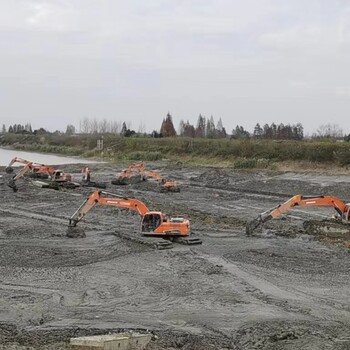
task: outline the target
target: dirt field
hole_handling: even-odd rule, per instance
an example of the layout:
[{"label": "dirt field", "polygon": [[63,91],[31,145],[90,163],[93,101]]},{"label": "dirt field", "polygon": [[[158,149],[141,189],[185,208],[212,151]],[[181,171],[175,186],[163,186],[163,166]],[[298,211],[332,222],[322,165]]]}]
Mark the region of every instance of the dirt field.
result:
[{"label": "dirt field", "polygon": [[[306,219],[321,220],[334,213],[332,208],[312,208],[294,209],[282,218],[272,221],[253,236],[246,236],[244,226],[247,220],[297,194],[311,195],[332,194],[346,201],[349,197],[350,177],[318,174],[271,174],[195,168],[163,167],[159,164],[152,164],[153,170],[157,168],[181,184],[181,193],[159,194],[157,184],[149,182],[125,187],[119,187],[109,184],[117,170],[106,165],[93,167],[92,180],[107,182],[109,190],[144,201],[150,209],[160,209],[171,216],[188,215],[194,234],[202,239],[203,244],[198,246],[173,245],[173,249],[157,250],[150,244],[143,244],[119,236],[135,237],[139,222],[139,216],[108,207],[95,207],[79,225],[85,229],[87,237],[82,239],[70,239],[65,236],[68,219],[93,189],[88,188],[60,191],[37,188],[27,180],[18,180],[19,191],[15,194],[6,185],[0,185],[1,202],[0,207],[0,349],[67,349],[70,336],[101,334],[122,330],[137,330],[141,332],[152,332],[155,336],[148,349],[350,349],[350,254],[343,240],[336,242],[320,237],[304,234],[303,223]],[[64,169],[79,178],[80,165],[67,165]]]}]

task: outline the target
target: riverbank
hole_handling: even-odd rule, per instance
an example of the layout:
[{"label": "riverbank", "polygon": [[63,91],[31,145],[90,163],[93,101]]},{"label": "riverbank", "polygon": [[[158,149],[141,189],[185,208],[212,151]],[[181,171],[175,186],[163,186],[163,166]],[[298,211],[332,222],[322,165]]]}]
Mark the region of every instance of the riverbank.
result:
[{"label": "riverbank", "polygon": [[129,138],[112,135],[104,135],[104,147],[101,151],[97,149],[97,141],[101,139],[101,135],[77,135],[55,134],[33,135],[4,134],[0,136],[0,147],[17,151],[34,152],[67,156],[81,157],[90,160],[102,160],[115,164],[124,161],[125,163],[137,161],[163,161],[171,163],[181,162],[184,166],[211,166],[236,169],[276,171],[311,171],[332,172],[338,174],[347,174],[350,161],[350,143],[346,142],[286,141],[260,140],[202,139],[179,138],[163,138],[157,139],[146,137],[137,137]]},{"label": "riverbank", "polygon": [[[76,163],[90,164],[100,162],[96,160],[82,158],[77,156],[73,157],[63,156],[65,155],[54,154],[48,153],[26,152],[12,149],[8,147],[9,148],[0,148],[0,167],[4,167],[8,165],[11,160],[16,157],[31,161],[40,164],[60,165],[63,164],[78,164]],[[14,164],[15,167],[19,164]]]}]

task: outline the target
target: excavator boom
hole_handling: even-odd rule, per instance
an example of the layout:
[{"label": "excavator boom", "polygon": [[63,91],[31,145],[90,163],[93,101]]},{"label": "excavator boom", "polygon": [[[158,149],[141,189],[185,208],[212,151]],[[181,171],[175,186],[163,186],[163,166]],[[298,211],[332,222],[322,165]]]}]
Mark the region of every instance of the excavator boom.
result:
[{"label": "excavator boom", "polygon": [[71,217],[69,221],[69,226],[75,226],[80,220],[84,218],[87,213],[97,204],[105,205],[110,206],[114,206],[119,208],[128,209],[135,211],[140,215],[143,216],[149,211],[144,203],[136,199],[123,197],[117,194],[111,192],[103,191],[95,191],[86,199],[78,209]]},{"label": "excavator boom", "polygon": [[333,207],[337,212],[340,216],[344,222],[349,223],[349,206],[342,201],[338,198],[333,196],[306,196],[296,195],[285,202],[272,209],[262,213],[256,218],[247,223],[246,228],[246,233],[249,234],[262,224],[274,218],[278,217],[289,210],[291,208],[295,206],[314,206],[318,207],[322,206]]}]

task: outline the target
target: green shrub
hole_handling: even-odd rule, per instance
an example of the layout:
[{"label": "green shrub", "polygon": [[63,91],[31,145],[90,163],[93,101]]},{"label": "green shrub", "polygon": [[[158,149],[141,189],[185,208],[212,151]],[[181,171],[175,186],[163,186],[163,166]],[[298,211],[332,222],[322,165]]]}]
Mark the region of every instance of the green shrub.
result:
[{"label": "green shrub", "polygon": [[345,166],[350,164],[350,149],[344,149],[342,150],[334,151],[334,155],[333,153],[334,158],[341,166]]},{"label": "green shrub", "polygon": [[145,151],[136,151],[134,152],[129,152],[126,156],[125,158],[129,160],[146,161],[154,161],[161,160],[163,157],[162,153],[157,151],[153,152]]},{"label": "green shrub", "polygon": [[258,159],[254,158],[240,158],[234,161],[234,168],[237,169],[250,169],[255,168],[264,169],[268,168],[271,162],[270,161],[270,160],[263,158]]}]

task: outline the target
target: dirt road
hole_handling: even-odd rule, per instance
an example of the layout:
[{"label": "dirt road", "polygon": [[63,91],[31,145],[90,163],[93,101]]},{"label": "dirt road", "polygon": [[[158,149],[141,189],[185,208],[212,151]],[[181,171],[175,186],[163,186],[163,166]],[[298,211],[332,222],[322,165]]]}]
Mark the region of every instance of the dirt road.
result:
[{"label": "dirt road", "polygon": [[[27,180],[18,181],[19,192],[14,193],[4,185],[0,185],[0,311],[0,349],[65,349],[70,337],[129,329],[153,333],[158,337],[149,345],[150,349],[350,349],[350,277],[350,253],[341,242],[334,244],[303,233],[303,221],[307,219],[319,220],[333,214],[332,208],[293,209],[288,215],[270,222],[264,229],[253,236],[247,237],[244,228],[245,221],[295,195],[331,194],[347,200],[350,177],[336,177],[319,174],[273,174],[201,169],[159,168],[181,184],[181,193],[159,194],[156,184],[151,182],[124,187],[112,186],[110,182],[116,170],[104,165],[104,169],[93,169],[93,180],[106,181],[109,189],[144,201],[150,209],[159,209],[173,216],[188,215],[194,232],[204,243],[199,246],[176,245],[170,250],[156,250],[150,245],[122,238],[119,234],[135,237],[139,222],[139,216],[106,207],[95,207],[79,225],[85,229],[87,237],[83,239],[70,239],[65,236],[68,219],[92,190],[91,188],[61,191],[37,188]],[[78,173],[80,166],[67,165],[64,170]]]}]

